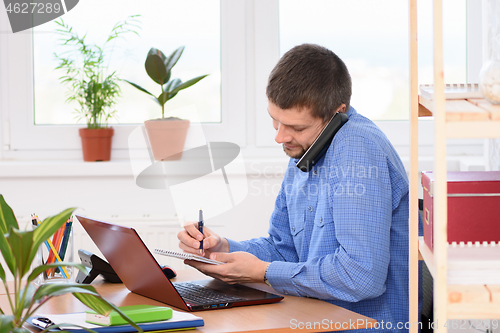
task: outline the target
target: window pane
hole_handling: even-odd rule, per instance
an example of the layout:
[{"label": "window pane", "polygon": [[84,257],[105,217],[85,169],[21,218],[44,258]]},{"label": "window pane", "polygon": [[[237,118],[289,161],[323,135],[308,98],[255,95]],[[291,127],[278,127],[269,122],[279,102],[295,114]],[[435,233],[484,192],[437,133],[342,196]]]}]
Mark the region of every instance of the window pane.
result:
[{"label": "window pane", "polygon": [[[353,92],[351,103],[360,113],[374,120],[393,120],[408,119],[409,93],[408,1],[396,0],[358,0],[354,1],[336,0],[280,0],[280,51],[281,55],[294,46],[303,43],[315,43],[329,48],[344,60],[351,74],[353,83]],[[445,0],[443,5],[445,79],[446,83],[466,83],[466,7],[465,0]],[[419,46],[419,82],[424,83],[432,83],[432,0],[419,0],[418,4]]]},{"label": "window pane", "polygon": [[[141,26],[139,36],[132,34],[125,35],[125,39],[118,39],[110,43],[113,51],[105,54],[108,58],[105,63],[109,65],[109,73],[116,71],[119,78],[129,80],[141,86],[157,96],[160,94],[160,86],[152,81],[145,71],[144,64],[147,53],[151,47],[158,48],[168,56],[177,48],[184,45],[184,53],[172,71],[172,78],[180,78],[183,82],[201,75],[210,75],[193,86],[181,91],[171,100],[165,104],[165,116],[173,116],[186,117],[174,110],[194,105],[200,117],[200,121],[214,123],[221,122],[220,0],[149,0],[145,2],[126,0],[87,0],[79,2],[77,6],[61,18],[81,36],[86,35],[86,41],[102,47],[114,25],[132,15],[140,15]],[[64,73],[54,68],[58,65],[53,52],[60,53],[71,49],[57,46],[57,35],[53,33],[58,26],[53,22],[34,28],[34,62],[35,124],[77,124],[75,109],[79,107],[77,103],[66,103],[68,88],[58,80]],[[118,116],[110,123],[140,123],[148,119],[161,117],[161,107],[148,95],[124,82],[120,82],[122,94],[115,107]],[[83,119],[77,123],[86,123]]]}]

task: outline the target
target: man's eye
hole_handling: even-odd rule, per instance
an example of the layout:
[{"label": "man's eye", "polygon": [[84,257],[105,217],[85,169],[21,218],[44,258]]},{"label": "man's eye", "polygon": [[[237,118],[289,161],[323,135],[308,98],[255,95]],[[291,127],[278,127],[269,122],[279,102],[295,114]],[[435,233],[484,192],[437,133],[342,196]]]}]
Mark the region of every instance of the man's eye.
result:
[{"label": "man's eye", "polygon": [[300,132],[304,131],[304,128],[300,128],[298,129],[294,128],[295,133],[296,132]]}]

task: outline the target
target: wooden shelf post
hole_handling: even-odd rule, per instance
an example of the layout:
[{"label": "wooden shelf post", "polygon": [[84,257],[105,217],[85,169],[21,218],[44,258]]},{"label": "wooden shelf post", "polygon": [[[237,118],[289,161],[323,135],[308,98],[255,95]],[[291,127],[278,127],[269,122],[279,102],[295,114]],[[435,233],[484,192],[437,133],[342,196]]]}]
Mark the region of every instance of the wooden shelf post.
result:
[{"label": "wooden shelf post", "polygon": [[[409,21],[410,61],[410,145],[410,152],[409,205],[409,323],[417,323],[421,320],[418,316],[418,236],[418,131],[419,102],[418,93],[418,70],[417,47],[417,0],[409,0]],[[410,324],[410,333],[418,333],[418,327]]]},{"label": "wooden shelf post", "polygon": [[443,326],[447,319],[447,246],[447,182],[446,141],[446,123],[444,85],[443,50],[442,0],[434,0],[433,9],[433,14],[434,38],[433,42],[434,52],[434,86],[435,148],[434,155],[435,161],[434,166],[435,180],[434,215],[433,231],[434,237],[434,249],[435,269],[434,286],[433,290],[434,294],[434,321],[440,324],[435,329],[435,333],[447,332],[447,328]]}]

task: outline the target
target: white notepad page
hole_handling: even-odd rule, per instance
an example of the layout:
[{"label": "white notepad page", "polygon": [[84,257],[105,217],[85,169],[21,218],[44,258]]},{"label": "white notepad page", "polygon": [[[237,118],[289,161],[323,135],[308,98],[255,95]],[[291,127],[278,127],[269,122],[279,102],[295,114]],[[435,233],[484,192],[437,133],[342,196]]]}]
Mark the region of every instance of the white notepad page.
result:
[{"label": "white notepad page", "polygon": [[218,264],[223,264],[225,263],[221,262],[196,255],[187,253],[184,253],[168,250],[157,248],[155,248],[154,251],[155,254],[158,254],[181,259],[193,260],[205,263],[220,265]]}]

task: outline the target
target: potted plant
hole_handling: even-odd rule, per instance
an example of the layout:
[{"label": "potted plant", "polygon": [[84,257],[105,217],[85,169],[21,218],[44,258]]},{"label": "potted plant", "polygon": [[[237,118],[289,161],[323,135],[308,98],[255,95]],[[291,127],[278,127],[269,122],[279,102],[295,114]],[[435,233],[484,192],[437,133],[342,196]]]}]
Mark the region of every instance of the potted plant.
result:
[{"label": "potted plant", "polygon": [[85,35],[81,38],[61,19],[55,22],[60,26],[56,31],[60,36],[59,45],[72,48],[67,52],[60,54],[55,54],[59,64],[56,69],[65,72],[60,78],[61,82],[70,87],[70,93],[67,102],[76,101],[80,107],[77,111],[77,119],[86,119],[87,127],[79,129],[79,134],[81,138],[84,161],[110,161],[111,146],[114,129],[108,126],[108,121],[117,113],[113,108],[120,94],[119,79],[115,72],[108,73],[108,68],[104,65],[105,53],[110,47],[110,42],[129,33],[137,34],[137,16],[130,16],[125,20],[118,23],[112,28],[111,32],[102,47],[95,44],[87,44]]},{"label": "potted plant", "polygon": [[189,120],[185,120],[175,117],[171,117],[165,118],[165,113],[164,109],[165,103],[177,95],[179,91],[187,88],[197,83],[208,75],[199,76],[184,82],[177,78],[172,80],[171,75],[172,68],[176,65],[184,50],[184,45],[176,49],[168,58],[161,50],[152,47],[148,52],[145,63],[145,69],[150,78],[156,83],[160,85],[160,92],[158,96],[152,93],[138,85],[127,80],[124,80],[141,91],[152,96],[155,101],[161,106],[162,112],[161,118],[144,121],[150,144],[155,160],[171,160],[180,159],[183,150],[188,128],[190,124]]},{"label": "potted plant", "polygon": [[107,315],[112,310],[116,311],[130,324],[141,333],[141,329],[115,306],[104,299],[99,295],[93,286],[67,283],[53,283],[36,286],[33,282],[43,271],[55,267],[66,267],[73,266],[85,272],[85,267],[81,264],[65,262],[59,262],[51,264],[40,265],[30,270],[39,246],[64,224],[71,215],[75,208],[69,208],[58,214],[47,218],[34,230],[24,231],[19,230],[19,225],[12,210],[0,194],[0,250],[7,266],[13,277],[13,281],[8,283],[5,270],[0,263],[0,278],[4,285],[9,303],[10,309],[0,308],[0,332],[29,333],[30,331],[22,326],[30,316],[34,315],[41,306],[54,297],[69,293],[71,293],[84,304],[100,314]]}]

